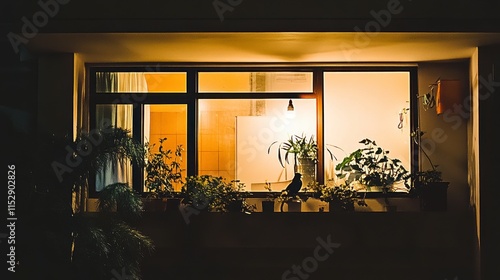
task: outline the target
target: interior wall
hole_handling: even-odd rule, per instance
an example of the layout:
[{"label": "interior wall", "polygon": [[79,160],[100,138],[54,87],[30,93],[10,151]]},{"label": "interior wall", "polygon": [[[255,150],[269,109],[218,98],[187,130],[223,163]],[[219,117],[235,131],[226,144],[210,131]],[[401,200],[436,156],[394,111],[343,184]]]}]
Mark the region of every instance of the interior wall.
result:
[{"label": "interior wall", "polygon": [[[468,173],[467,169],[468,165],[467,142],[467,124],[470,118],[469,77],[469,60],[464,61],[442,62],[431,62],[419,63],[418,68],[418,80],[419,96],[424,95],[430,91],[429,85],[435,84],[439,78],[444,80],[448,79],[452,80],[457,79],[463,83],[463,92],[461,94],[462,103],[454,106],[443,113],[438,115],[435,107],[424,111],[422,104],[422,98],[419,98],[420,129],[425,133],[422,139],[422,145],[431,159],[434,165],[438,165],[438,170],[442,171],[443,180],[451,182],[448,189],[448,211],[466,211],[469,207],[469,195],[470,191],[468,183]],[[431,167],[424,157],[422,166],[424,170]]]}]

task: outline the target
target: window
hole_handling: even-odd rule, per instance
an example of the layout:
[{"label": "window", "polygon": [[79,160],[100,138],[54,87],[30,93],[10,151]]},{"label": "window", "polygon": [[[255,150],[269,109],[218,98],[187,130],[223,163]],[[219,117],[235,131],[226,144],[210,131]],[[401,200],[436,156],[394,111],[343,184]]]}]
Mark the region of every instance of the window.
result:
[{"label": "window", "polygon": [[[153,152],[158,152],[158,148],[160,145],[160,139],[166,138],[163,147],[167,150],[175,151],[177,146],[181,146],[185,150],[187,146],[187,104],[144,104],[143,123],[143,142],[153,146]],[[185,171],[181,172],[184,178],[187,174],[187,162],[183,159],[180,163],[180,168]],[[173,186],[175,191],[180,191],[181,187],[182,186],[177,183]],[[146,191],[145,187],[143,190]]]},{"label": "window", "polygon": [[140,92],[145,93],[186,93],[186,79],[187,77],[185,72],[98,72],[95,74],[96,82],[95,92],[99,94],[114,93]]},{"label": "window", "polygon": [[198,92],[203,93],[216,92],[231,93],[256,92],[273,93],[271,92],[282,93],[290,92],[299,93],[313,93],[312,72],[200,72],[198,75]]},{"label": "window", "polygon": [[[411,128],[409,111],[410,105],[410,72],[388,71],[369,72],[353,71],[347,72],[324,72],[324,135],[326,144],[331,144],[341,147],[346,153],[336,150],[338,156],[343,156],[361,147],[359,141],[366,138],[376,141],[382,147],[390,148],[391,157],[400,159],[408,171],[411,167],[411,142],[410,138]],[[326,166],[326,178],[331,180],[334,176],[334,165],[339,161],[334,161]]]},{"label": "window", "polygon": [[[285,141],[292,135],[306,135],[318,143],[318,160],[314,176],[320,182],[334,179],[334,165],[363,138],[370,138],[390,147],[411,171],[418,155],[410,138],[410,132],[416,128],[416,113],[411,110],[416,98],[416,69],[405,67],[371,68],[291,67],[197,67],[193,66],[179,67],[160,66],[151,71],[143,67],[108,67],[93,65],[88,67],[90,79],[90,111],[91,123],[96,126],[105,118],[117,126],[129,129],[133,137],[144,143],[158,143],[159,139],[165,137],[170,148],[180,145],[184,147],[183,167],[185,176],[207,174],[225,177],[228,181],[239,180],[252,192],[264,191],[265,182],[282,183],[283,188],[293,176],[293,164],[282,166],[279,162],[275,145],[268,151],[273,142]],[[94,195],[110,180],[130,180],[137,191],[144,191],[143,170],[130,170],[112,178],[97,178],[92,189]],[[332,160],[326,148],[338,145],[342,150],[331,150],[336,158]],[[289,105],[293,105],[294,111],[288,111]]]},{"label": "window", "polygon": [[264,191],[265,182],[282,182],[283,185],[292,179],[294,172],[292,162],[283,168],[279,162],[275,150],[268,154],[268,148],[274,141],[285,141],[292,135],[299,135],[303,133],[315,137],[316,133],[316,99],[293,99],[294,109],[293,115],[287,113],[289,99],[203,99],[199,101],[198,158],[198,173],[221,176],[231,180],[238,180],[245,185],[248,191]]}]

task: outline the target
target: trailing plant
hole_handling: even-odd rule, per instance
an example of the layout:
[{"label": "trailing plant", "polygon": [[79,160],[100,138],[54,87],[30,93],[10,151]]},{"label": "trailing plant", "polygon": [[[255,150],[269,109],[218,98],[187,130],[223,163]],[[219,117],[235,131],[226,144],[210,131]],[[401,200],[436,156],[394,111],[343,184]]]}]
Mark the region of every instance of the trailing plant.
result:
[{"label": "trailing plant", "polygon": [[183,145],[177,145],[175,151],[169,149],[165,149],[164,143],[168,138],[160,138],[159,143],[158,152],[154,152],[155,144],[146,143],[147,157],[145,167],[146,174],[145,179],[145,188],[149,191],[148,196],[153,198],[168,197],[172,197],[176,195],[174,188],[174,183],[182,184],[182,172],[185,170],[181,168]]},{"label": "trailing plant", "polygon": [[412,174],[412,178],[413,184],[418,192],[421,187],[426,187],[432,185],[432,183],[443,182],[442,176],[442,172],[438,170],[438,166],[433,163],[430,157],[422,146],[420,139],[425,133],[421,131],[416,131],[411,133],[412,138],[415,143],[419,148],[420,152],[424,155],[428,162],[431,167],[430,169],[424,170],[419,171]]},{"label": "trailing plant", "polygon": [[345,183],[340,185],[328,186],[315,181],[309,184],[308,188],[312,193],[313,197],[325,202],[329,202],[330,206],[335,206],[339,209],[346,211],[354,211],[354,207],[355,203],[361,206],[367,206],[364,199],[360,199],[357,192],[353,187],[346,184]]},{"label": "trailing plant", "polygon": [[194,176],[188,176],[181,189],[182,204],[190,205],[199,210],[211,212],[242,212],[249,213],[254,212],[256,207],[247,203],[246,198],[251,195],[249,192],[244,190],[245,185],[243,183],[233,182],[227,182],[223,177],[208,175],[198,175]]}]

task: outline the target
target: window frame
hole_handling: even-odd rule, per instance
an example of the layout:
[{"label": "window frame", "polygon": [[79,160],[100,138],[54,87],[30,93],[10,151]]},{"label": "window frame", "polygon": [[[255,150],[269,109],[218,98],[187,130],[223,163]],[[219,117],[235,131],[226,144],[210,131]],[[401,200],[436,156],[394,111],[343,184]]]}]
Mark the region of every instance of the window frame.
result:
[{"label": "window frame", "polygon": [[[87,76],[88,107],[90,130],[94,129],[96,125],[96,104],[133,104],[133,137],[143,144],[143,120],[144,104],[183,104],[187,106],[187,176],[196,175],[198,171],[198,100],[209,99],[297,99],[309,98],[316,100],[316,124],[318,152],[317,173],[317,180],[322,184],[324,179],[324,103],[324,72],[408,72],[410,85],[409,99],[410,103],[410,131],[416,131],[418,127],[418,110],[414,109],[418,107],[418,66],[398,65],[387,65],[379,66],[365,65],[361,66],[320,64],[315,65],[275,64],[245,64],[241,63],[229,64],[194,64],[190,63],[180,64],[157,63],[153,64],[135,64],[119,63],[111,65],[96,63],[89,63],[85,65]],[[198,72],[312,72],[312,93],[284,92],[237,92],[233,93],[223,92],[198,92]],[[166,93],[156,92],[151,94],[123,92],[119,93],[97,93],[96,86],[96,72],[186,72],[186,93]],[[419,159],[418,146],[410,138],[410,169],[415,172],[419,170]],[[133,166],[133,188],[140,193],[144,193],[143,188],[144,175],[141,169]],[[97,197],[98,193],[95,189],[95,183],[89,182],[89,197]],[[138,94],[145,95],[142,100],[135,100]]]}]

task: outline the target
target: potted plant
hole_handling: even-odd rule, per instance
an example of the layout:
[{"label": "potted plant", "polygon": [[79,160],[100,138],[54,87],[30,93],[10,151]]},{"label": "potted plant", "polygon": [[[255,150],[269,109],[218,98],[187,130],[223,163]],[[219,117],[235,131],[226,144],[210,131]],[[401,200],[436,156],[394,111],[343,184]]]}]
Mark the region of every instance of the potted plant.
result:
[{"label": "potted plant", "polygon": [[[140,268],[143,257],[154,249],[151,239],[132,226],[142,212],[141,199],[130,186],[124,183],[107,184],[98,194],[99,211],[95,214],[85,211],[85,200],[89,184],[95,177],[111,161],[127,161],[132,165],[143,167],[145,154],[143,145],[131,137],[129,130],[115,127],[105,127],[91,131],[93,133],[81,132],[75,140],[69,137],[40,139],[37,160],[34,165],[35,176],[29,202],[32,210],[26,212],[26,218],[33,222],[28,224],[30,232],[38,233],[29,246],[35,255],[43,254],[41,258],[37,258],[37,263],[45,258],[58,263],[58,267],[52,275],[51,279],[112,279],[116,270],[126,269],[131,278],[139,279],[141,275]],[[74,164],[71,169],[62,165],[69,157]],[[47,248],[39,252],[37,244]],[[34,271],[40,275],[42,267],[38,267]]]},{"label": "potted plant", "polygon": [[252,205],[247,202],[247,198],[253,194],[245,190],[245,184],[238,181],[239,180],[234,180],[230,183],[226,183],[225,179],[221,179],[222,183],[217,185],[215,192],[217,194],[213,203],[213,209],[217,212],[237,212],[250,213],[255,211],[256,206]]},{"label": "potted plant", "polygon": [[262,212],[274,212],[275,202],[279,195],[279,193],[274,192],[272,189],[271,183],[266,181],[265,185],[265,189],[268,191],[264,200],[262,200]]},{"label": "potted plant", "polygon": [[442,172],[438,170],[438,165],[435,165],[425,150],[420,144],[420,139],[424,134],[424,132],[414,132],[412,135],[421,152],[426,158],[432,168],[426,170],[415,172],[412,175],[413,186],[420,200],[420,209],[424,211],[446,211],[447,207],[447,190],[449,186],[449,182],[442,180]]},{"label": "potted plant", "polygon": [[348,185],[344,183],[343,184],[330,186],[328,185],[320,184],[316,181],[312,183],[307,187],[312,191],[313,198],[314,197],[329,204],[329,212],[353,212],[355,209],[355,202],[360,206],[367,206],[364,200],[359,199],[357,192],[353,187]]},{"label": "potted plant", "polygon": [[182,203],[193,207],[200,211],[209,212],[241,212],[250,213],[255,211],[255,205],[250,205],[245,199],[251,194],[244,190],[244,184],[237,182],[227,182],[223,177],[207,175],[188,176],[181,189]]},{"label": "potted plant", "polygon": [[[273,146],[277,144],[278,145],[277,152],[277,157],[280,164],[286,171],[285,165],[289,163],[289,157],[292,153],[293,159],[294,173],[302,173],[302,180],[306,185],[310,182],[315,181],[316,168],[318,147],[314,135],[308,136],[302,134],[300,135],[292,135],[290,138],[283,142],[274,141],[269,145],[267,152],[269,154]],[[326,148],[331,160],[336,159],[336,158],[330,149]],[[340,149],[339,147],[332,145],[331,146]]]},{"label": "potted plant", "polygon": [[344,179],[346,183],[354,187],[358,192],[361,188],[365,190],[363,201],[366,195],[366,191],[371,191],[378,188],[383,194],[386,211],[396,211],[395,206],[390,204],[388,197],[389,193],[397,190],[396,186],[400,183],[406,191],[411,191],[411,186],[408,182],[411,177],[411,173],[406,170],[399,159],[389,157],[389,151],[378,146],[375,141],[366,138],[358,142],[365,146],[354,151],[343,159],[336,167],[337,175],[340,179]]},{"label": "potted plant", "polygon": [[145,179],[145,186],[148,191],[145,201],[145,205],[146,211],[155,211],[176,210],[180,204],[180,199],[177,192],[174,189],[174,184],[182,184],[182,172],[184,171],[181,167],[182,155],[183,149],[182,145],[177,145],[175,151],[165,148],[164,144],[167,138],[159,138],[159,144],[157,152],[154,151],[155,147],[155,144],[146,143],[146,148]]}]

